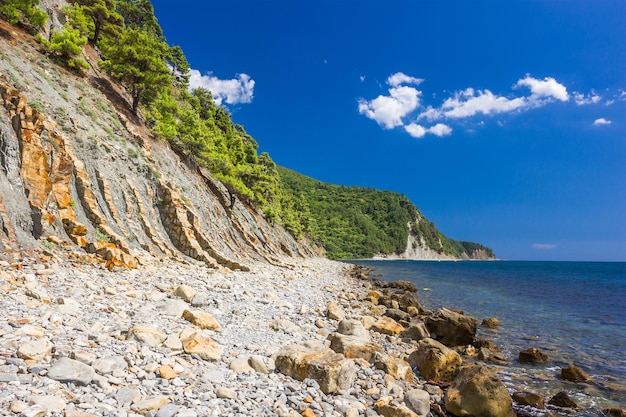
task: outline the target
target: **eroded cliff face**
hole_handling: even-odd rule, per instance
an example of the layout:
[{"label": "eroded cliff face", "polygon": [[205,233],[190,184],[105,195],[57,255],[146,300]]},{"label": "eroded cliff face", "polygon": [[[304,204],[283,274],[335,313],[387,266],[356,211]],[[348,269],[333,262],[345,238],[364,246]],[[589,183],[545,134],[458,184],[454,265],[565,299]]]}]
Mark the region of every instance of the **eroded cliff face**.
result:
[{"label": "eroded cliff face", "polygon": [[[94,67],[85,77],[79,77],[52,62],[37,51],[37,45],[29,35],[0,21],[0,248],[5,256],[39,245],[72,245],[99,256],[107,262],[107,266],[135,267],[139,264],[162,258],[193,259],[217,268],[244,269],[258,260],[281,265],[293,257],[304,257],[316,254],[308,245],[296,241],[281,227],[268,224],[261,215],[237,201],[232,208],[226,189],[207,172],[179,158],[166,144],[155,141],[142,123],[131,122],[124,91]],[[93,63],[97,56],[92,49],[86,52]]]}]

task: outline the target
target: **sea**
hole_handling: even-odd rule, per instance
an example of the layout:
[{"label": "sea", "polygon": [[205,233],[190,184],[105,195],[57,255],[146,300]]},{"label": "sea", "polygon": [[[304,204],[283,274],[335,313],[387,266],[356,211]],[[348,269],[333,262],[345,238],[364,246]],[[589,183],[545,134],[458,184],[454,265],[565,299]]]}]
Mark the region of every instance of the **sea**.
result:
[{"label": "sea", "polygon": [[[418,288],[417,299],[426,310],[444,307],[459,309],[479,320],[496,317],[502,325],[494,330],[479,327],[477,337],[492,340],[510,362],[507,366],[493,365],[510,392],[523,391],[543,395],[547,400],[560,391],[564,391],[583,409],[567,412],[572,416],[597,416],[602,409],[609,407],[626,408],[626,263],[620,262],[450,261],[416,261],[402,260],[362,261],[349,261],[372,268],[372,276],[384,281],[405,280],[415,283]],[[590,383],[578,384],[560,381],[560,369],[573,364],[580,367],[594,378]],[[520,351],[535,347],[547,355],[551,361],[544,365],[521,364],[517,360]]]}]

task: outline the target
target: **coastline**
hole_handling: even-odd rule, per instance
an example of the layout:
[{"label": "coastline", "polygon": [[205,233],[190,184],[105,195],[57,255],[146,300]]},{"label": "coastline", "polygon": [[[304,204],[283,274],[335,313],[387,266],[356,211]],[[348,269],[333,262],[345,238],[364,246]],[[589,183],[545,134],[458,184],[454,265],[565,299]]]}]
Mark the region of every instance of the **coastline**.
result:
[{"label": "coastline", "polygon": [[[232,415],[327,416],[423,415],[444,416],[446,388],[451,384],[423,379],[405,359],[419,346],[418,336],[400,332],[416,328],[403,309],[418,317],[419,309],[412,303],[408,308],[389,298],[389,307],[384,307],[386,294],[405,297],[405,290],[376,287],[364,271],[352,264],[324,259],[285,259],[283,267],[257,263],[247,272],[209,269],[196,263],[165,262],[142,266],[139,270],[118,269],[110,272],[83,254],[42,252],[15,262],[0,262],[0,303],[7,318],[0,326],[0,408],[20,415],[43,415],[47,412],[58,412],[71,417],[110,415],[129,416],[177,416]],[[296,357],[330,355],[352,373],[349,383],[332,392],[324,379],[290,377],[281,354],[295,345]],[[368,329],[364,337],[368,342],[357,352],[371,356],[368,360],[344,350],[345,355],[330,351],[328,345],[346,337],[338,332],[343,319]],[[81,363],[90,377],[88,382],[75,375],[58,377],[58,365],[66,359]],[[209,340],[207,351],[188,351],[185,337],[195,338],[196,345]],[[474,363],[470,352],[460,350],[465,364]],[[420,396],[427,399],[419,407],[410,401]]]}]

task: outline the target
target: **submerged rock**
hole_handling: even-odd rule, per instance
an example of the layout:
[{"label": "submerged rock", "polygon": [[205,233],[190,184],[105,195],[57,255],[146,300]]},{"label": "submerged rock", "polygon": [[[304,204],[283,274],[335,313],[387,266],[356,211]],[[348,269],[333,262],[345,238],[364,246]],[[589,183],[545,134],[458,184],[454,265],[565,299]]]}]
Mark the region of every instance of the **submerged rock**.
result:
[{"label": "submerged rock", "polygon": [[523,406],[527,405],[539,409],[545,409],[545,402],[543,397],[537,394],[525,392],[515,392],[512,396],[513,400],[518,404]]},{"label": "submerged rock", "polygon": [[585,371],[578,367],[572,365],[569,367],[561,369],[561,376],[560,374],[561,379],[565,381],[578,382],[584,382],[588,381],[592,379]]},{"label": "submerged rock", "polygon": [[543,353],[536,348],[529,348],[520,352],[518,358],[519,362],[524,363],[530,363],[541,364],[549,362],[548,356]]},{"label": "submerged rock", "polygon": [[571,408],[576,409],[580,407],[575,403],[565,392],[561,391],[551,398],[548,402],[548,404],[553,405],[560,407],[567,408]]}]

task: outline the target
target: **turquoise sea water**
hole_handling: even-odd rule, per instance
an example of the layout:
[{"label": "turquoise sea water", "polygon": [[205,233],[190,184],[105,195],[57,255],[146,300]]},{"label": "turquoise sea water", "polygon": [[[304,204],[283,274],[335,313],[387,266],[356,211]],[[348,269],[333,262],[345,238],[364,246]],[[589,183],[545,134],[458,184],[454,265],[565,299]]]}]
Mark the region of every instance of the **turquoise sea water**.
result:
[{"label": "turquoise sea water", "polygon": [[[489,261],[445,262],[419,261],[353,261],[374,268],[374,275],[383,281],[406,280],[414,282],[420,288],[417,298],[426,310],[441,307],[459,308],[480,320],[496,316],[503,324],[498,330],[480,329],[478,336],[490,339],[496,343],[510,362],[510,366],[498,367],[498,372],[510,391],[522,390],[543,394],[547,398],[563,390],[585,409],[570,415],[584,416],[597,415],[598,410],[610,406],[626,407],[626,263]],[[588,384],[563,383],[558,377],[561,367],[574,363],[593,376],[595,382]],[[551,360],[547,365],[524,365],[517,362],[518,352],[530,347],[535,347],[547,354]]]}]

